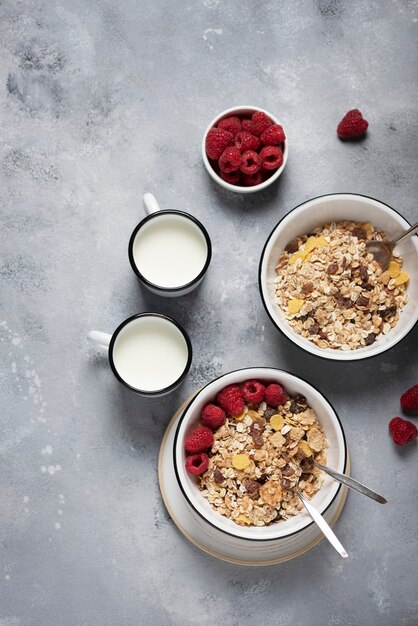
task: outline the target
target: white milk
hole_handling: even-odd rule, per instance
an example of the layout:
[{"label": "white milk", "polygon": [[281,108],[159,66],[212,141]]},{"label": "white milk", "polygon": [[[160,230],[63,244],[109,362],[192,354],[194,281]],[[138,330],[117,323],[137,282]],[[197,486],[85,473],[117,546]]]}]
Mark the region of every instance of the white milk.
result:
[{"label": "white milk", "polygon": [[177,381],[184,371],[188,360],[188,348],[183,335],[177,327],[165,319],[154,317],[143,317],[132,321],[121,330],[116,339],[113,350],[113,359],[115,367],[122,379],[134,388],[145,391],[154,391],[165,388]]},{"label": "white milk", "polygon": [[133,254],[135,263],[140,273],[150,282],[161,287],[168,288],[180,287],[194,280],[202,270],[205,264],[208,252],[206,240],[199,227],[190,220],[184,217],[176,215],[160,215],[148,221],[137,233],[133,247]]}]

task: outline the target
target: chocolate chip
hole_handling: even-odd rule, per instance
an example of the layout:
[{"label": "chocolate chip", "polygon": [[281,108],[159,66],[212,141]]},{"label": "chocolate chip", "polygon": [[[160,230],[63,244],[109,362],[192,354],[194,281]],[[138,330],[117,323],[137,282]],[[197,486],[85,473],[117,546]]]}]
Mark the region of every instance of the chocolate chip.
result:
[{"label": "chocolate chip", "polygon": [[314,289],[314,286],[312,282],[308,282],[304,284],[301,290],[303,294],[304,295],[308,295],[312,293]]},{"label": "chocolate chip", "polygon": [[249,495],[253,497],[258,495],[260,486],[260,483],[254,480],[250,479],[245,479],[244,483],[243,481],[243,487],[244,485],[246,491]]},{"label": "chocolate chip", "polygon": [[367,346],[371,345],[375,342],[376,338],[376,334],[375,333],[371,333],[365,337],[365,345]]},{"label": "chocolate chip", "polygon": [[299,239],[295,238],[297,239],[294,239],[287,244],[285,248],[285,251],[292,254],[293,253],[297,252],[299,248]]},{"label": "chocolate chip", "polygon": [[365,229],[361,227],[357,227],[353,229],[352,234],[353,236],[358,238],[360,240],[366,240],[367,238],[367,233]]},{"label": "chocolate chip", "polygon": [[336,274],[339,268],[338,263],[334,262],[330,264],[329,264],[326,271],[327,271],[327,274],[332,275]]},{"label": "chocolate chip", "polygon": [[213,479],[217,484],[221,484],[224,482],[225,478],[221,472],[216,468],[215,469],[213,473]]}]

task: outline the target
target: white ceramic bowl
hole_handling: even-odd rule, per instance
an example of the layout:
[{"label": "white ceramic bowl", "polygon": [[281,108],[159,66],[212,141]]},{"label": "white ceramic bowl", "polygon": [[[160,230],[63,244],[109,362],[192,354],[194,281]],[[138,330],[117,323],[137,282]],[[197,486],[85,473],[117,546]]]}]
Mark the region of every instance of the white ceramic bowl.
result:
[{"label": "white ceramic bowl", "polygon": [[206,169],[213,180],[226,189],[235,192],[247,194],[265,189],[278,179],[285,167],[288,156],[288,139],[285,139],[283,153],[283,164],[267,179],[258,185],[251,186],[247,187],[238,185],[234,185],[223,180],[216,172],[213,168],[207,156],[205,147],[206,137],[209,130],[215,126],[220,121],[224,118],[235,115],[250,115],[257,111],[263,112],[276,124],[281,124],[286,132],[286,130],[278,118],[268,111],[259,107],[242,105],[244,106],[229,108],[218,115],[211,121],[205,131],[202,142],[202,156]]},{"label": "white ceramic bowl", "polygon": [[[305,381],[287,372],[273,368],[254,367],[233,371],[214,380],[198,392],[185,409],[178,423],[173,446],[174,467],[178,483],[183,494],[193,513],[222,534],[240,542],[273,542],[280,547],[284,555],[304,550],[318,535],[318,529],[304,509],[298,516],[263,527],[242,527],[215,511],[201,494],[196,478],[187,473],[185,466],[186,456],[184,446],[185,438],[198,423],[203,406],[214,401],[217,393],[228,384],[241,383],[249,379],[258,379],[267,383],[280,382],[290,394],[304,394],[308,403],[316,412],[328,440],[327,464],[341,473],[346,471],[348,459],[346,441],[340,421],[332,407],[321,393]],[[326,475],[320,490],[312,497],[312,502],[320,512],[332,518],[340,503],[344,493],[340,485]]]},{"label": "white ceramic bowl", "polygon": [[354,194],[329,194],[312,199],[298,206],[291,211],[278,223],[269,236],[261,255],[259,270],[259,283],[261,296],[266,310],[276,327],[297,346],[315,355],[332,360],[351,361],[367,358],[381,353],[393,347],[411,331],[418,319],[418,236],[413,236],[401,244],[397,248],[404,261],[404,267],[410,277],[407,289],[409,300],[402,312],[396,326],[386,335],[370,346],[348,351],[333,349],[323,349],[294,331],[289,325],[275,299],[275,282],[276,274],[275,267],[280,254],[288,243],[298,235],[309,233],[315,228],[328,222],[346,220],[358,222],[369,222],[386,233],[391,238],[395,238],[411,225],[396,211],[387,205],[370,197]]}]

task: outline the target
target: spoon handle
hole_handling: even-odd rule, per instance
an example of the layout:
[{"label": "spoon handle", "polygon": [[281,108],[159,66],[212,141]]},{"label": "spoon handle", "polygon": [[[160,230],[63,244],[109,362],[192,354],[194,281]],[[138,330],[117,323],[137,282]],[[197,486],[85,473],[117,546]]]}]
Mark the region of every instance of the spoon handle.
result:
[{"label": "spoon handle", "polygon": [[365,495],[381,504],[387,503],[387,499],[380,495],[354,479],[343,474],[339,473],[334,470],[315,461],[314,463],[316,467],[320,469],[329,475],[337,481],[358,492]]},{"label": "spoon handle", "polygon": [[418,230],[418,222],[413,225],[407,230],[396,238],[390,242],[393,244],[398,243],[402,241],[409,236],[416,233]]},{"label": "spoon handle", "polygon": [[307,511],[314,521],[319,527],[326,538],[340,555],[343,558],[347,558],[348,554],[340,542],[331,528],[316,508],[311,504],[307,498],[298,491],[296,491],[297,495],[298,495]]}]

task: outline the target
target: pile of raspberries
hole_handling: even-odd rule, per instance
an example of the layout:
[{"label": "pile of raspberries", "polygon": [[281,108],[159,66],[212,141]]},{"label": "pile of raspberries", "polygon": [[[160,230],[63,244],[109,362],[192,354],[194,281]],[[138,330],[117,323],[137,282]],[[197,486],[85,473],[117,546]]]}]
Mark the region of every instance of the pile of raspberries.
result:
[{"label": "pile of raspberries", "polygon": [[279,383],[272,383],[266,386],[257,380],[247,380],[242,385],[232,384],[225,387],[216,396],[216,404],[206,404],[201,411],[200,421],[203,425],[196,428],[188,435],[185,441],[186,459],[185,468],[192,475],[202,475],[206,470],[209,463],[208,451],[212,447],[214,440],[213,433],[225,423],[227,415],[238,416],[244,411],[245,403],[258,404],[265,400],[268,405],[276,408],[287,401],[287,393]]},{"label": "pile of raspberries", "polygon": [[256,111],[251,117],[234,115],[224,118],[208,131],[205,143],[206,153],[214,170],[222,179],[231,184],[242,186],[256,186],[268,178],[282,165],[284,144],[286,137],[282,126],[274,123],[264,112]]}]

